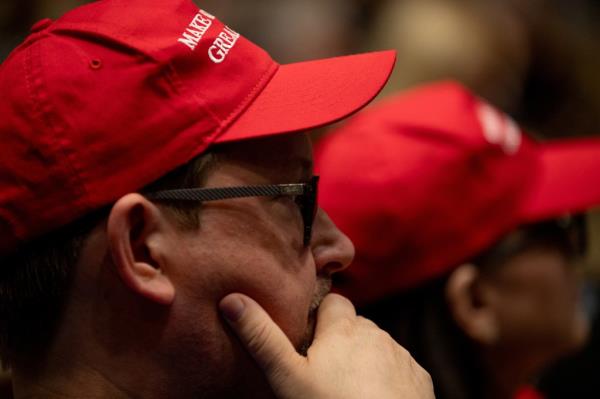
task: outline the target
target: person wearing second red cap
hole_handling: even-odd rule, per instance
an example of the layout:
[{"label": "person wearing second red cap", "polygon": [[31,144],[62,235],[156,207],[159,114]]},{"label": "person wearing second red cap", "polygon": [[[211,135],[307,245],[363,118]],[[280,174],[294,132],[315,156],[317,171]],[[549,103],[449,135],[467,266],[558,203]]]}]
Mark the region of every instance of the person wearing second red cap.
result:
[{"label": "person wearing second red cap", "polygon": [[448,399],[491,398],[511,398],[521,385],[531,381],[544,366],[583,345],[589,331],[579,297],[575,263],[585,248],[585,225],[582,213],[600,202],[600,138],[567,139],[537,143],[506,116],[458,84],[443,81],[419,87],[386,100],[359,115],[322,140],[315,149],[315,165],[321,176],[320,203],[356,246],[355,262],[338,276],[338,290],[360,305],[363,313],[389,332],[431,373],[437,397]]},{"label": "person wearing second red cap", "polygon": [[416,364],[408,353],[372,323],[357,317],[350,301],[329,292],[331,275],[347,266],[353,255],[353,246],[316,204],[317,177],[313,176],[311,146],[305,130],[336,121],[361,108],[377,94],[389,76],[396,56],[389,51],[285,65],[274,62],[267,53],[188,0],[103,0],[78,8],[55,21],[43,20],[0,67],[0,351],[1,361],[11,367],[15,398],[320,398],[364,398],[367,392],[379,398],[432,398],[429,375]]}]

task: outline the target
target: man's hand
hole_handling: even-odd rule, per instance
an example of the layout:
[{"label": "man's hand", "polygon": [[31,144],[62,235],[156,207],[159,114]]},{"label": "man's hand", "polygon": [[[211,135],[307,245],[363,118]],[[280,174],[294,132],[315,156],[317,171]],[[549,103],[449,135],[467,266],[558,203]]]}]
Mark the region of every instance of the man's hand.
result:
[{"label": "man's hand", "polygon": [[302,399],[306,398],[323,399],[363,399],[367,398],[388,399],[434,399],[432,383],[429,374],[421,368],[406,350],[399,345],[386,333],[370,321],[357,315],[351,302],[340,295],[330,294],[320,304],[314,340],[306,357],[299,355],[287,337],[262,308],[252,299],[241,294],[230,294],[221,301],[220,308],[226,319],[247,349],[265,373],[274,392],[280,399]]}]

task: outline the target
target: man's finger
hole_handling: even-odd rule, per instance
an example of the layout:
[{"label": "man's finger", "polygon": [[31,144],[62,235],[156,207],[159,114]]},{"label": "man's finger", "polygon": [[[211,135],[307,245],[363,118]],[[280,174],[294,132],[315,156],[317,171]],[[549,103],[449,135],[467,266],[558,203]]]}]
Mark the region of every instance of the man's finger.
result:
[{"label": "man's finger", "polygon": [[288,375],[293,372],[297,373],[297,369],[304,358],[298,354],[290,341],[280,328],[274,323],[270,317],[259,304],[247,296],[235,293],[227,296],[221,300],[219,307],[224,317],[235,332],[244,346],[263,370],[270,381],[282,375]]},{"label": "man's finger", "polygon": [[325,332],[329,326],[338,321],[343,319],[354,320],[356,316],[356,310],[350,301],[346,298],[338,294],[330,293],[324,298],[319,307],[315,332],[315,339],[319,338],[319,335]]}]

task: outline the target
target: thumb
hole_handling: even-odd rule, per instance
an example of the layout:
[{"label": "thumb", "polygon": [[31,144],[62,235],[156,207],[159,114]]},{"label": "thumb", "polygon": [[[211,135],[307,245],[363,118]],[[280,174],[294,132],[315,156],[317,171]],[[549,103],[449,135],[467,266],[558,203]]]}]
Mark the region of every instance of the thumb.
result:
[{"label": "thumb", "polygon": [[284,375],[297,375],[303,365],[305,358],[298,354],[290,341],[284,333],[257,302],[245,295],[236,293],[228,295],[220,301],[219,307],[224,317],[230,326],[235,332],[243,345],[253,357],[258,365],[263,370],[271,384],[281,383],[283,381],[273,381]]}]

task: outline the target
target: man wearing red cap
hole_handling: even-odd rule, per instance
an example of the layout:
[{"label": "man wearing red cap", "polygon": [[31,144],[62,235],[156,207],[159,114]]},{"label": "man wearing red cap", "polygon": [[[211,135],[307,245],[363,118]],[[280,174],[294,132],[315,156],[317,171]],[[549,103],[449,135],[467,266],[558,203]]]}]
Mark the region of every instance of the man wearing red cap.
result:
[{"label": "man wearing red cap", "polygon": [[0,237],[0,358],[12,370],[15,398],[258,398],[267,397],[296,398],[433,397],[428,376],[412,359],[409,354],[372,323],[357,316],[346,298],[328,294],[331,275],[349,265],[354,247],[316,205],[317,177],[312,176],[311,147],[306,134],[294,133],[336,121],[361,108],[377,94],[391,71],[395,54],[383,52],[279,66],[262,50],[187,0],[104,0],[76,9],[56,21],[44,20],[34,26],[31,35],[9,57],[0,68]]},{"label": "man wearing red cap", "polygon": [[389,332],[431,373],[437,397],[459,399],[488,397],[510,398],[521,384],[527,383],[547,364],[583,345],[589,328],[580,303],[574,262],[584,249],[585,234],[580,213],[600,203],[600,138],[565,139],[544,143],[533,141],[509,118],[456,83],[446,82],[427,85],[396,96],[362,113],[322,141],[315,151],[315,165],[321,176],[320,203],[357,247],[354,264],[340,275],[339,289],[363,307],[364,313]]}]

